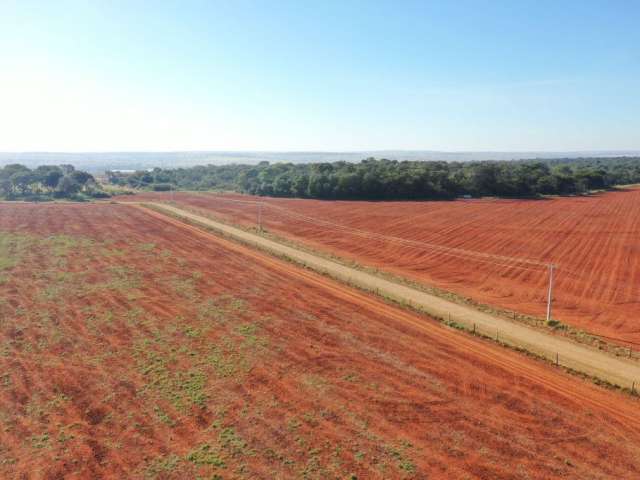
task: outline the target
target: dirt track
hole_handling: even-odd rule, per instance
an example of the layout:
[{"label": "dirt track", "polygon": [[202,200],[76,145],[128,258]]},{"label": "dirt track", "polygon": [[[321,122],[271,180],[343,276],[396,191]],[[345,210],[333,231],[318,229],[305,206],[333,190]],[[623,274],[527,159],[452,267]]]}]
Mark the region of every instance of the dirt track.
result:
[{"label": "dirt track", "polygon": [[545,316],[549,263],[556,264],[554,296],[554,318],[583,330],[623,344],[640,345],[640,331],[637,320],[640,309],[640,252],[637,239],[640,234],[640,188],[585,197],[556,198],[543,200],[478,199],[447,202],[427,201],[388,202],[340,201],[254,197],[244,195],[177,192],[172,196],[160,193],[144,193],[131,198],[152,201],[165,201],[175,197],[177,204],[197,213],[244,227],[256,225],[257,201],[264,204],[262,222],[269,232],[330,254],[466,297],[483,304],[540,317]]},{"label": "dirt track", "polygon": [[[552,336],[515,323],[510,322],[411,288],[397,284],[261,237],[256,235],[165,204],[152,203],[153,207],[212,228],[236,239],[286,257],[315,270],[367,290],[374,291],[398,301],[407,303],[437,317],[451,320],[489,336],[498,337],[501,342],[514,346],[523,348],[562,365],[620,386],[630,388],[636,383],[640,384],[640,367],[635,363],[612,357],[597,350],[577,344],[564,338]],[[157,216],[161,214],[149,212]]]}]

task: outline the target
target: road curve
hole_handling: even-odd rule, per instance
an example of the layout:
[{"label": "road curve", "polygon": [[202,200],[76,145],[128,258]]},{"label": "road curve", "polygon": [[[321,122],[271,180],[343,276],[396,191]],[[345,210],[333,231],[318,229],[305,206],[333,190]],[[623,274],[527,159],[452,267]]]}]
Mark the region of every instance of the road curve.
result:
[{"label": "road curve", "polygon": [[[497,337],[503,343],[529,351],[571,369],[625,388],[631,388],[635,385],[640,386],[640,364],[611,356],[594,348],[578,344],[566,338],[555,336],[464,306],[407,286],[398,284],[318,256],[282,244],[257,235],[166,204],[149,202],[142,204],[127,203],[168,221],[172,220],[158,211],[207,227],[234,239],[288,259],[313,270],[358,287],[409,305],[437,318],[450,320],[469,329],[488,336]],[[433,329],[433,325],[423,322],[423,326]],[[411,315],[413,325],[417,322],[416,317]],[[153,207],[156,211],[148,209],[145,205]]]}]

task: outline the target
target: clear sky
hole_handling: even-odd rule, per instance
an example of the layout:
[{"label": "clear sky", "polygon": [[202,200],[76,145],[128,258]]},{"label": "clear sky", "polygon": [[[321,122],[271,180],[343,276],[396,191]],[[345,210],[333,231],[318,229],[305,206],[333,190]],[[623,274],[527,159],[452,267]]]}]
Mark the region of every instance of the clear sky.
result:
[{"label": "clear sky", "polygon": [[58,1],[0,0],[0,151],[221,150],[319,150],[326,151],[374,149],[485,150],[577,150],[640,149],[640,2],[611,0],[399,1],[240,1]]}]

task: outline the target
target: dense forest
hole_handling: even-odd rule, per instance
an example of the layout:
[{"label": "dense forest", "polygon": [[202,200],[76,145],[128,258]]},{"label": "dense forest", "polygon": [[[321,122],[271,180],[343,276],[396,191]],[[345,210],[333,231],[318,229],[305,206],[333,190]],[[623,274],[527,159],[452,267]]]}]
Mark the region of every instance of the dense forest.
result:
[{"label": "dense forest", "polygon": [[57,198],[61,199],[84,200],[91,198],[109,197],[96,182],[93,176],[86,172],[77,170],[71,165],[49,166],[41,166],[34,169],[18,164],[10,164],[0,168],[0,198],[7,200],[19,200],[42,201]]},{"label": "dense forest", "polygon": [[448,199],[466,195],[479,196],[530,197],[549,194],[579,194],[596,189],[604,189],[623,184],[640,183],[640,157],[618,157],[539,160],[456,162],[430,161],[400,161],[370,158],[357,163],[340,162],[299,164],[262,162],[256,165],[201,166],[173,169],[156,169],[128,174],[107,171],[108,182],[118,185],[162,191],[174,189],[207,190],[232,190],[256,195],[329,199]]}]

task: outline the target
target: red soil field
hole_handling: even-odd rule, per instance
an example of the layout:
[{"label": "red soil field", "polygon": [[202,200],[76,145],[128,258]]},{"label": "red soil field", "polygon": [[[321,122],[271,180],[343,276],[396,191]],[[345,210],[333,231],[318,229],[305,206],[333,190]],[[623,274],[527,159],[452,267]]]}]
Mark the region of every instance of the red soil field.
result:
[{"label": "red soil field", "polygon": [[[256,226],[257,206],[222,199],[266,202],[262,214],[263,225],[267,230],[333,254],[468,297],[478,302],[541,317],[545,316],[548,281],[548,263],[556,264],[553,313],[553,318],[616,341],[640,344],[640,188],[583,197],[570,197],[541,200],[505,200],[489,199],[442,202],[367,202],[261,198],[249,196],[175,193],[175,202],[226,221],[249,226]],[[140,194],[135,199],[171,199],[168,194]],[[393,240],[372,235],[390,236],[409,241]]]},{"label": "red soil field", "polygon": [[166,478],[320,478],[470,478],[474,479],[525,478],[639,478],[640,472],[640,418],[637,401],[596,387],[543,364],[395,308],[329,280],[171,220],[164,220],[132,207],[110,204],[74,205],[0,204],[0,477],[25,479]]}]

